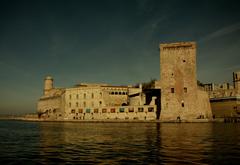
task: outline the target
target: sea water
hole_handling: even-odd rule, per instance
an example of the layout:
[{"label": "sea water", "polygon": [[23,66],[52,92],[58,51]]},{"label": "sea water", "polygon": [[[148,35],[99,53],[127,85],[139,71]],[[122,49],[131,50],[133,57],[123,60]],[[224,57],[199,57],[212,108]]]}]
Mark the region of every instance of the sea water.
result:
[{"label": "sea water", "polygon": [[38,122],[12,121],[0,120],[0,164],[82,164],[240,164],[240,125],[232,123],[97,123],[65,122]]}]

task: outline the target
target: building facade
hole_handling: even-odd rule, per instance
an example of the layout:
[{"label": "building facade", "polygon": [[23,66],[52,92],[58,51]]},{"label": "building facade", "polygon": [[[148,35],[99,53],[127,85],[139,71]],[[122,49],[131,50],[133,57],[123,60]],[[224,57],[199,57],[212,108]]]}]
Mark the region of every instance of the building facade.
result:
[{"label": "building facade", "polygon": [[223,118],[236,117],[240,117],[240,72],[233,72],[233,86],[229,84],[231,83],[216,84],[212,83],[204,84],[203,87],[208,93],[210,98],[211,107],[214,119],[215,118]]},{"label": "building facade", "polygon": [[207,119],[211,119],[212,115],[210,106],[209,102],[209,98],[206,92],[198,89],[196,75],[196,43],[192,42],[179,42],[181,43],[160,44],[160,74],[161,80],[156,83],[156,88],[161,88],[161,107],[160,120],[164,121],[185,120],[191,121],[191,120],[207,118]]},{"label": "building facade", "polygon": [[48,76],[45,80],[44,95],[39,99],[38,104],[38,113],[40,119],[51,120],[152,120],[156,119],[156,106],[154,103],[154,97],[151,105],[145,105],[144,96],[141,87],[139,88],[128,86],[112,86],[105,84],[92,84],[82,83],[71,88],[67,88],[63,89],[53,87],[53,78]]}]

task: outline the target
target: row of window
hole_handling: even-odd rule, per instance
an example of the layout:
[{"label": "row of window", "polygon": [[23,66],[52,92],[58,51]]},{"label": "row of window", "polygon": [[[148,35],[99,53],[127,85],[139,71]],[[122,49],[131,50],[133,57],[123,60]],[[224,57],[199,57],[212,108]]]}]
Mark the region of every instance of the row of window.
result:
[{"label": "row of window", "polygon": [[[82,109],[78,109],[78,111],[74,109],[71,110],[71,113],[75,114],[75,113],[79,114],[77,113],[100,113],[98,112],[103,113],[115,113],[117,112],[122,113],[127,112],[131,113],[136,112],[144,112],[144,108],[143,107],[135,108],[134,107],[126,108],[120,107],[122,108],[117,109],[115,108],[105,109],[107,108],[97,109],[99,108],[91,109],[89,108],[85,109],[85,111]],[[154,112],[154,108],[152,107],[148,107],[147,110],[147,112]]]},{"label": "row of window", "polygon": [[[85,92],[83,95],[84,100],[85,99],[87,98],[87,94]],[[73,97],[73,95],[71,93],[69,96],[69,99],[72,99]],[[92,100],[94,97],[95,99],[95,96],[93,92],[91,95]],[[79,94],[76,94],[75,98],[78,99],[79,99]],[[100,94],[100,97],[102,97],[102,92],[98,93]]]},{"label": "row of window", "polygon": [[56,113],[56,110],[58,109],[49,109],[44,112],[46,113]]},{"label": "row of window", "polygon": [[[171,93],[175,93],[175,89],[173,88],[171,88]],[[187,93],[187,89],[188,88],[184,87],[184,93]]]},{"label": "row of window", "polygon": [[[102,105],[102,101],[99,101],[99,105],[94,105],[94,102],[91,102],[91,105],[92,107],[97,106],[101,106]],[[75,107],[80,107],[80,106],[79,102],[76,102],[75,105]],[[87,106],[87,103],[84,101],[82,106],[85,107]],[[69,107],[71,108],[73,106],[71,102],[69,102]]]},{"label": "row of window", "polygon": [[127,92],[109,92],[110,95],[127,95],[129,93]]}]

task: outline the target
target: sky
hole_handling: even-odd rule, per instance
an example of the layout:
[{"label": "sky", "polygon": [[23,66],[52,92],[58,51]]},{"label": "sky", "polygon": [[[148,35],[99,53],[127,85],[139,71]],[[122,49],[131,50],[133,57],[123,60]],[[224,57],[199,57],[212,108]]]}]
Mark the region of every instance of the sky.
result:
[{"label": "sky", "polygon": [[45,76],[50,75],[54,78],[54,87],[70,87],[81,82],[100,83],[107,83],[115,85],[125,85],[146,82],[153,78],[160,79],[159,44],[164,43],[187,41],[195,41],[197,45],[197,79],[204,83],[212,82],[217,83],[232,82],[232,72],[240,70],[240,1],[234,0],[154,0],[28,0],[0,0],[0,7],[0,114],[12,114],[35,113],[37,101],[43,93],[43,81]]}]

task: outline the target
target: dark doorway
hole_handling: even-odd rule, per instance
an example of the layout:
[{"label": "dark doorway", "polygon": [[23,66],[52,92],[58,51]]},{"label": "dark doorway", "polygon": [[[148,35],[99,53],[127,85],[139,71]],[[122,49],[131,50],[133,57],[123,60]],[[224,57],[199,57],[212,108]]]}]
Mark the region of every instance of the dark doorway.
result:
[{"label": "dark doorway", "polygon": [[145,89],[144,88],[143,93],[145,93],[146,97],[146,105],[149,105],[152,99],[152,97],[156,96],[154,97],[158,98],[156,100],[157,110],[156,115],[158,120],[160,118],[161,106],[161,89]]}]

